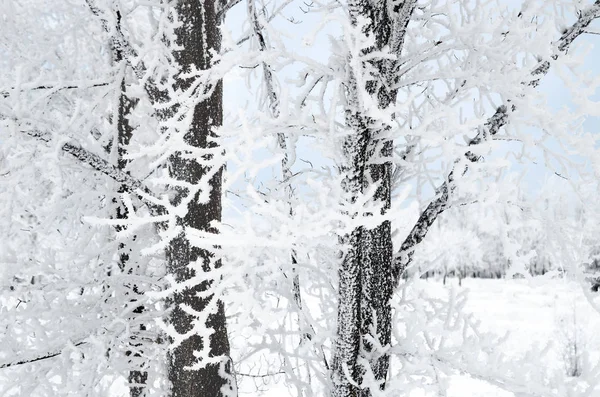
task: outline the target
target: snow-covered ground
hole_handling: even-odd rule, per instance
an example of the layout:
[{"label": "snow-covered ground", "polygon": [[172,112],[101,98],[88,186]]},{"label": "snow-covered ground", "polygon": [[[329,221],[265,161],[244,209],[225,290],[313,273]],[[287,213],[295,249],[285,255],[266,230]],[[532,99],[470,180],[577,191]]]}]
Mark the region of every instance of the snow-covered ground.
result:
[{"label": "snow-covered ground", "polygon": [[[425,290],[431,295],[447,298],[450,287],[459,290],[469,289],[469,297],[465,309],[480,320],[482,330],[502,334],[509,333],[505,344],[501,347],[506,355],[520,357],[535,344],[541,347],[548,345],[547,358],[544,362],[549,366],[564,368],[565,364],[563,354],[567,343],[575,337],[578,341],[578,347],[587,357],[588,366],[598,365],[600,356],[600,313],[592,307],[582,287],[577,283],[559,279],[537,278],[529,280],[519,279],[507,280],[466,279],[460,288],[456,281],[451,279],[446,286],[435,280],[418,280],[416,286]],[[450,384],[447,397],[511,397],[514,395],[482,381],[463,376],[454,376],[449,380]],[[240,387],[240,396],[283,397],[292,396],[281,382],[263,377],[256,382],[252,379],[242,380]],[[127,392],[123,383],[115,392],[115,396],[126,396]],[[413,393],[410,397],[430,397],[426,394]],[[597,299],[591,295],[596,304],[600,304],[600,293]],[[599,389],[591,397],[600,395]]]},{"label": "snow-covered ground", "polygon": [[[497,333],[502,335],[508,332],[506,343],[500,347],[509,356],[520,357],[533,346],[548,347],[545,363],[551,367],[564,368],[565,364],[563,356],[567,343],[575,337],[578,341],[578,347],[587,357],[588,366],[599,364],[600,342],[600,313],[594,310],[579,284],[561,279],[536,278],[528,280],[521,279],[507,280],[469,279],[463,280],[463,286],[459,287],[456,280],[450,280],[445,287],[439,280],[417,280],[417,287],[427,290],[428,294],[446,298],[450,288],[469,289],[469,298],[465,309],[480,320],[482,330]],[[450,386],[447,397],[510,397],[514,395],[487,383],[464,376],[455,376],[450,379]],[[242,381],[240,395],[271,397],[282,397],[290,395],[283,385],[261,378],[258,391],[253,381]],[[426,397],[424,393],[413,393],[412,397]],[[596,304],[600,303],[600,294],[598,300],[594,298]],[[600,396],[598,389],[596,396]]]},{"label": "snow-covered ground", "polygon": [[[481,329],[501,334],[508,332],[508,337],[502,348],[505,354],[519,357],[536,344],[541,347],[548,346],[545,363],[550,367],[565,368],[569,343],[576,339],[581,353],[583,371],[588,370],[599,363],[600,351],[600,313],[593,308],[586,294],[592,298],[596,306],[600,301],[577,283],[560,279],[535,278],[530,280],[519,279],[511,280],[498,280],[468,279],[463,281],[463,288],[469,289],[469,298],[465,309],[481,321]],[[448,397],[503,397],[512,395],[482,382],[463,377],[454,377]],[[444,287],[439,282],[426,282],[421,284],[430,291],[438,291],[441,296],[449,286]],[[600,390],[597,390],[596,396],[600,395]]]}]

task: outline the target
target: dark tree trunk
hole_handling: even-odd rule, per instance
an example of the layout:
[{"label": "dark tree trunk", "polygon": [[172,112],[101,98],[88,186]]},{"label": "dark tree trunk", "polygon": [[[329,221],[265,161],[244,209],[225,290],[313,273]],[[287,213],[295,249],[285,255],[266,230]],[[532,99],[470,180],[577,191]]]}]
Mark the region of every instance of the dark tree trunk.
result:
[{"label": "dark tree trunk", "polygon": [[[171,397],[210,397],[223,396],[226,390],[230,396],[235,387],[229,383],[232,368],[228,358],[230,351],[223,303],[218,301],[217,307],[209,314],[206,327],[214,331],[210,338],[199,335],[191,336],[169,354],[168,373],[172,386]],[[176,8],[182,24],[176,31],[176,40],[181,49],[174,54],[184,73],[193,69],[206,70],[211,67],[211,51],[219,52],[221,39],[216,14],[220,2],[213,0],[178,0]],[[189,130],[185,133],[184,140],[188,145],[199,148],[215,148],[213,129],[222,124],[222,85],[220,81],[215,83],[212,94],[193,108],[193,116]],[[197,268],[207,272],[211,267],[220,266],[210,251],[191,246],[183,232],[167,247],[167,261],[168,271],[180,283],[195,276],[195,270],[189,265],[197,261]],[[208,202],[200,203],[197,196],[189,202],[187,214],[178,220],[183,229],[190,228],[216,233],[209,223],[221,220],[221,196],[222,168],[218,164],[219,169],[209,181],[210,192]],[[206,291],[210,286],[210,281],[206,281],[174,294],[169,302],[171,309],[170,322],[179,334],[189,331],[197,318],[181,309],[184,304],[199,312],[205,311],[212,297],[200,297],[199,293]],[[179,153],[170,158],[169,173],[172,178],[194,184],[210,171],[210,167],[195,160],[186,159]],[[207,364],[203,369],[191,370],[185,368],[197,363],[194,351],[207,350],[210,357],[222,357],[222,364]],[[187,89],[193,81],[179,77],[176,81],[176,88]],[[177,205],[188,192],[185,188],[176,188],[177,194],[173,202]],[[199,87],[205,92],[212,87]]]},{"label": "dark tree trunk", "polygon": [[[338,325],[332,376],[334,397],[371,397],[370,388],[360,387],[367,369],[372,371],[374,379],[383,391],[389,367],[389,355],[375,350],[369,338],[377,339],[381,345],[386,346],[391,342],[391,312],[390,301],[393,293],[394,279],[392,272],[393,250],[390,221],[384,221],[373,229],[360,227],[341,239],[349,246],[339,270]],[[381,214],[385,215],[390,208],[393,143],[387,136],[389,129],[367,116],[368,110],[361,106],[355,72],[350,72],[346,84],[347,92],[346,125],[352,132],[345,142],[343,149],[347,160],[343,170],[346,174],[344,188],[349,202],[354,203],[365,191],[369,184],[378,184],[372,201],[381,204]],[[361,16],[369,20],[364,29],[365,33],[375,38],[374,46],[364,50],[365,54],[387,48],[391,54],[399,56],[402,48],[407,25],[416,2],[409,0],[390,5],[385,2],[376,3],[366,0],[349,1],[349,12],[354,25]],[[364,88],[376,101],[380,109],[386,109],[395,101],[397,92],[386,88],[394,85],[397,60],[371,60],[369,67],[376,71],[377,77],[367,82]],[[359,356],[367,360],[370,369],[357,364]],[[352,217],[374,214],[348,214]]]},{"label": "dark tree trunk", "polygon": [[[366,369],[358,366],[357,361],[360,354],[367,358],[375,378],[383,389],[389,365],[389,358],[387,354],[375,352],[372,345],[364,336],[378,337],[379,343],[385,346],[391,342],[391,310],[389,304],[393,289],[392,266],[393,250],[390,221],[385,221],[373,229],[360,227],[342,239],[349,246],[339,272],[338,338],[333,370],[334,396],[339,397],[370,396],[370,390],[357,388],[351,383],[361,383]],[[390,209],[391,187],[391,141],[379,139],[375,136],[385,131],[371,129],[371,120],[362,116],[363,111],[350,108],[347,112],[347,124],[355,133],[345,142],[344,150],[350,162],[345,170],[347,176],[343,187],[349,195],[348,200],[353,203],[363,194],[369,180],[379,185],[372,200],[382,203],[382,215]],[[370,160],[376,156],[387,160],[381,164],[369,165]],[[372,324],[377,324],[375,336],[371,330]],[[347,379],[345,365],[353,382]],[[350,216],[360,216],[364,214],[350,214]]]}]

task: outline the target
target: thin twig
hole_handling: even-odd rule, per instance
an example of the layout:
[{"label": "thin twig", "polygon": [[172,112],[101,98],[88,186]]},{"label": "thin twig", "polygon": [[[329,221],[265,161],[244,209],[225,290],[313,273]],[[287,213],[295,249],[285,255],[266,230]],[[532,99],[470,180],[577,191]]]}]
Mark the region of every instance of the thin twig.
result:
[{"label": "thin twig", "polygon": [[[62,354],[63,350],[59,350],[61,351],[55,352],[47,353],[41,356],[31,359],[27,359],[8,363],[0,364],[0,369],[12,367],[40,361],[56,357]],[[76,347],[87,343],[82,341],[72,345]]]}]

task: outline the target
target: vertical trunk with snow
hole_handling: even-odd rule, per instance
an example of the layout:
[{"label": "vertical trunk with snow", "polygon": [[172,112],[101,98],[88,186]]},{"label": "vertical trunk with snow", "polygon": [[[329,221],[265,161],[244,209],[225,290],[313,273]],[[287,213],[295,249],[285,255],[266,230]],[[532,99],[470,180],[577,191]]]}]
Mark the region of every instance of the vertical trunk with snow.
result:
[{"label": "vertical trunk with snow", "polygon": [[[391,314],[390,301],[393,290],[392,264],[393,260],[393,250],[390,221],[385,220],[374,228],[358,227],[343,239],[349,248],[339,270],[339,301],[337,338],[333,369],[333,397],[371,396],[370,387],[384,388],[389,365],[389,356],[375,347],[379,345],[386,346],[391,342]],[[380,109],[386,109],[395,101],[397,92],[388,88],[395,82],[396,60],[370,60],[368,66],[375,71],[373,76],[364,78],[367,82],[364,87],[359,87],[355,73],[364,71],[351,71],[347,79],[347,93],[346,124],[352,132],[344,143],[344,152],[346,156],[344,188],[347,194],[347,201],[354,204],[370,184],[377,185],[372,201],[380,204],[382,216],[389,210],[391,202],[391,186],[393,141],[387,136],[389,129],[370,117],[361,97],[361,91],[366,91]],[[360,18],[368,20],[362,32],[375,38],[375,46],[363,50],[364,54],[387,49],[393,56],[400,56],[407,24],[414,8],[415,1],[374,3],[366,0],[357,0],[349,3],[350,16],[355,26]],[[350,216],[368,216],[373,214],[350,214]]]},{"label": "vertical trunk with snow", "polygon": [[[135,101],[128,96],[126,83],[127,67],[124,53],[117,37],[113,36],[111,43],[112,57],[113,64],[119,66],[121,78],[116,110],[113,116],[116,129],[116,133],[113,150],[116,150],[117,158],[117,168],[126,173],[129,162],[126,158],[130,141],[134,130],[128,118],[135,106]],[[141,397],[145,396],[145,390],[148,374],[142,370],[144,364],[141,339],[141,333],[146,330],[146,326],[138,319],[145,309],[140,305],[133,310],[129,319],[130,335],[129,349],[126,353],[130,370],[128,376],[130,388],[130,397]],[[119,243],[119,269],[126,274],[136,273],[135,264],[130,263],[130,254],[131,250],[126,243]],[[132,306],[136,306],[140,296],[143,292],[138,285],[126,285],[128,292],[128,299]],[[118,197],[114,199],[117,205],[116,212],[116,218],[126,220],[129,215],[127,210]],[[121,32],[121,13],[119,9],[114,9],[115,32]],[[128,187],[122,183],[118,188],[118,195],[125,193]],[[120,231],[125,227],[117,225],[116,230]],[[99,12],[92,6],[92,11]]]},{"label": "vertical trunk with snow", "polygon": [[[230,364],[208,364],[203,369],[191,370],[187,368],[197,362],[194,351],[208,351],[210,357],[229,356],[229,344],[223,303],[219,300],[217,306],[208,317],[206,327],[213,330],[212,336],[193,335],[171,352],[168,365],[169,378],[172,384],[171,395],[177,397],[223,396],[230,370]],[[178,0],[176,7],[181,24],[176,30],[176,44],[181,48],[174,53],[183,73],[192,70],[208,70],[211,65],[211,52],[220,50],[220,35],[216,13],[219,3],[215,0]],[[206,99],[195,105],[191,125],[184,137],[186,143],[197,148],[213,148],[217,145],[211,139],[213,129],[222,124],[222,85],[219,81],[211,95]],[[183,233],[172,241],[167,250],[168,271],[179,282],[194,278],[196,272],[189,265],[197,260],[204,272],[214,265],[212,252],[191,246]],[[222,171],[218,170],[210,180],[210,193],[208,202],[200,203],[197,196],[189,203],[186,215],[178,221],[183,228],[191,227],[199,230],[213,232],[209,223],[221,220],[221,189]],[[190,330],[197,317],[185,312],[183,306],[188,306],[197,312],[205,312],[212,297],[200,296],[202,292],[207,290],[210,284],[206,281],[174,294],[170,303],[172,308],[170,322],[180,334]],[[194,159],[188,159],[179,154],[171,158],[169,166],[170,176],[175,179],[195,184],[211,169]],[[193,81],[179,77],[176,82],[176,88],[187,89]],[[186,188],[179,188],[178,195],[175,199],[176,205],[186,193]]]}]

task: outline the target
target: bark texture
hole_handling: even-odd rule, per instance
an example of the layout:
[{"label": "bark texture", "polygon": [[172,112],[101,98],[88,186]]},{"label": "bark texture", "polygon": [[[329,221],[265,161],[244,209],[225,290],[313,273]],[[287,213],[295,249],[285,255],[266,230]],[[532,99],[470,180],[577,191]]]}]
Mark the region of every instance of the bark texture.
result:
[{"label": "bark texture", "polygon": [[[332,375],[334,397],[370,397],[371,393],[368,383],[376,383],[380,389],[384,389],[389,365],[389,355],[379,349],[378,345],[385,346],[391,342],[391,311],[390,302],[394,286],[392,273],[393,251],[390,221],[385,220],[374,228],[359,227],[343,238],[348,247],[339,271],[339,297],[337,337]],[[343,168],[346,175],[343,187],[349,203],[355,203],[371,184],[377,186],[372,200],[380,204],[382,216],[386,214],[391,204],[391,186],[393,141],[388,137],[390,128],[369,117],[361,91],[371,97],[380,109],[386,109],[396,100],[397,92],[389,89],[395,80],[398,63],[397,59],[373,59],[362,64],[362,71],[348,71],[346,84],[347,92],[346,124],[351,133],[342,145],[347,162]],[[363,50],[363,55],[386,49],[398,58],[403,45],[406,28],[415,4],[412,0],[396,2],[375,2],[363,0],[349,2],[350,16],[355,27],[362,16],[367,22],[362,31],[376,40],[374,46]],[[361,73],[366,82],[364,87],[358,87],[356,73]],[[350,217],[374,215],[369,213],[349,214]],[[373,71],[369,77],[367,70]]]},{"label": "bark texture", "polygon": [[[230,395],[227,375],[231,375],[231,365],[226,361],[223,365],[209,364],[199,370],[189,370],[188,367],[198,362],[193,352],[208,349],[210,357],[228,357],[230,351],[226,327],[226,321],[223,302],[219,301],[216,308],[208,317],[206,326],[214,331],[210,338],[197,335],[188,338],[170,354],[168,368],[172,397],[212,397]],[[204,70],[211,68],[211,51],[219,52],[221,40],[216,13],[220,2],[213,0],[178,0],[176,7],[182,25],[176,31],[177,44],[182,49],[174,54],[184,73],[193,69]],[[186,143],[197,148],[216,148],[216,143],[211,139],[214,128],[222,124],[222,84],[218,82],[210,96],[193,107],[193,118],[189,129],[183,137]],[[188,265],[197,261],[204,272],[217,265],[210,251],[191,246],[183,233],[172,241],[167,250],[168,270],[180,283],[195,276],[195,271]],[[217,232],[210,227],[210,222],[221,220],[221,192],[222,170],[218,169],[209,182],[210,193],[208,202],[200,203],[197,196],[189,203],[187,215],[177,220],[183,228],[193,228],[210,232]],[[206,291],[210,285],[209,280],[174,294],[170,302],[171,309],[170,322],[180,334],[190,330],[196,317],[185,312],[181,305],[186,305],[198,312],[205,311],[212,297],[200,297],[199,293]],[[172,178],[195,184],[212,169],[204,161],[184,158],[180,153],[170,158],[169,173]],[[189,88],[193,81],[179,77],[176,82],[176,88],[183,89]],[[188,192],[185,188],[178,188],[174,201],[177,205]],[[206,92],[212,87],[200,87]]]}]

